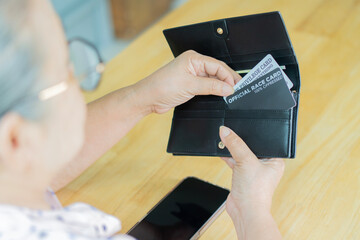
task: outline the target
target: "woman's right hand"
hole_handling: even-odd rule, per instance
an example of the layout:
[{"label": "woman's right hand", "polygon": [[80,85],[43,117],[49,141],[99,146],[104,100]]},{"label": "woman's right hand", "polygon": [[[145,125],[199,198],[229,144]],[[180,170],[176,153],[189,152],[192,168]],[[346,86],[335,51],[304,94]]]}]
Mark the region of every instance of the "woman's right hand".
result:
[{"label": "woman's right hand", "polygon": [[223,126],[220,129],[220,138],[231,154],[233,158],[222,158],[229,166],[233,170],[232,185],[231,191],[228,197],[226,205],[227,211],[234,222],[239,238],[244,239],[268,239],[267,237],[262,238],[262,232],[269,237],[271,235],[274,237],[269,239],[280,239],[281,236],[273,219],[270,213],[273,194],[283,174],[285,165],[283,159],[273,159],[259,160],[252,152],[240,137],[235,134],[232,130]]}]

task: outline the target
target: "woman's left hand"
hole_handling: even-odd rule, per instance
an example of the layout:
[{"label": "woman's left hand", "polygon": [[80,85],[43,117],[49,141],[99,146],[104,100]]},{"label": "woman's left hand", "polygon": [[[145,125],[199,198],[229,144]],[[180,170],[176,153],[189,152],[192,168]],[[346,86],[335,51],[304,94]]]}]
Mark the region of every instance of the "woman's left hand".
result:
[{"label": "woman's left hand", "polygon": [[223,62],[210,57],[199,54],[194,51],[186,51],[175,59],[146,78],[134,85],[137,96],[142,104],[149,108],[151,112],[164,113],[177,106],[191,99],[196,95],[210,95],[227,96],[233,93],[233,87],[242,77],[239,75]]}]

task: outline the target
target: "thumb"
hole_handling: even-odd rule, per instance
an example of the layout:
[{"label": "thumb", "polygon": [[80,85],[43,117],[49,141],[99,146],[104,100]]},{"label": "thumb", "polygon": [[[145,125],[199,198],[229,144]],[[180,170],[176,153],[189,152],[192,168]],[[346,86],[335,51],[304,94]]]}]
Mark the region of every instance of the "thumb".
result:
[{"label": "thumb", "polygon": [[194,90],[193,90],[192,94],[195,95],[209,95],[226,96],[230,95],[234,93],[234,91],[233,87],[229,84],[225,82],[218,79],[205,77],[196,77]]},{"label": "thumb", "polygon": [[254,154],[240,137],[230,129],[228,127],[222,126],[220,128],[220,136],[221,140],[227,148],[238,166],[239,163],[240,165],[247,164],[258,164],[259,162],[257,158]]}]

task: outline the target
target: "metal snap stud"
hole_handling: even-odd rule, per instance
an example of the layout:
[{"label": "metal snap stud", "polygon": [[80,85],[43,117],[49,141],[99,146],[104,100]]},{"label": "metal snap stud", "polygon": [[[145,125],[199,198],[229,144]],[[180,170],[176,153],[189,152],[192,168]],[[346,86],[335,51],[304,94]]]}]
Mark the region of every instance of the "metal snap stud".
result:
[{"label": "metal snap stud", "polygon": [[218,144],[218,146],[220,149],[224,149],[225,147],[225,146],[221,140]]},{"label": "metal snap stud", "polygon": [[221,35],[223,34],[223,29],[219,27],[218,29],[217,27],[217,33]]}]

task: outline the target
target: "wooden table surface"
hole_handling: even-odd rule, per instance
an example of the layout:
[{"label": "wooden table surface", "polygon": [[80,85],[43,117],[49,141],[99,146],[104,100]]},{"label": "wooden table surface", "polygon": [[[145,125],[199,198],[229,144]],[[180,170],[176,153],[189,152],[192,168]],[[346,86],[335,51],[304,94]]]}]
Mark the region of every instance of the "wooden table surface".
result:
[{"label": "wooden table surface", "polygon": [[[100,89],[93,93],[84,95],[89,102],[109,92],[140,80],[171,60],[173,56],[162,34],[162,29],[204,21],[277,10],[281,12],[298,58],[302,80],[298,129],[297,156],[295,160],[286,160],[286,168],[284,176],[274,196],[272,212],[285,239],[360,239],[360,29],[360,0],[310,0],[294,1],[272,0],[254,1],[218,0],[190,0],[186,4],[170,13],[146,31],[109,63]],[[187,176],[194,176],[230,188],[231,171],[219,158],[197,157],[175,157],[165,152],[172,118],[172,112],[162,115],[152,115],[145,118],[125,137],[77,179],[59,192],[58,196],[64,205],[79,201],[86,202],[122,219],[123,228],[121,232],[125,232],[147,213],[162,197],[180,181]],[[224,212],[200,239],[237,239],[230,217]]]}]

